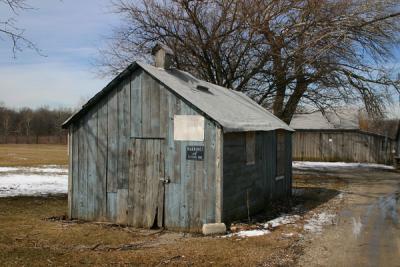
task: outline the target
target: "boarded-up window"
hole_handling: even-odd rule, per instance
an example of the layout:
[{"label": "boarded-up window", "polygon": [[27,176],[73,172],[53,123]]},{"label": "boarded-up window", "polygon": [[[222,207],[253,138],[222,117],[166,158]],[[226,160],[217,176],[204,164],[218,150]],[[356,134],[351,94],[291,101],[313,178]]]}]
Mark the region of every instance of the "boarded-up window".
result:
[{"label": "boarded-up window", "polygon": [[277,171],[276,175],[277,177],[284,176],[285,174],[285,133],[282,131],[277,131],[276,154],[276,161],[277,159],[276,166]]},{"label": "boarded-up window", "polygon": [[174,115],[174,140],[181,141],[204,141],[204,117],[196,115]]},{"label": "boarded-up window", "polygon": [[249,165],[255,164],[255,152],[256,154],[255,147],[255,132],[246,132],[246,164]]}]

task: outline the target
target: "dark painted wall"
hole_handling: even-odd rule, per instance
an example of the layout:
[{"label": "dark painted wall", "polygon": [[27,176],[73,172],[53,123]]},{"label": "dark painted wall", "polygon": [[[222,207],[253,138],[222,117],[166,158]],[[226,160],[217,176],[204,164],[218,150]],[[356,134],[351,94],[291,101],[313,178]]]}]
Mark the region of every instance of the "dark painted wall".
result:
[{"label": "dark painted wall", "polygon": [[284,177],[277,180],[276,170],[277,158],[277,131],[272,131],[268,132],[256,132],[255,157],[255,164],[248,164],[246,154],[246,133],[232,133],[224,134],[224,146],[223,155],[224,159],[223,172],[223,220],[229,222],[233,220],[247,218],[248,212],[252,215],[265,209],[267,204],[273,200],[290,196],[291,192],[292,174],[291,145],[291,133],[284,132],[285,151],[284,160],[285,170]]}]

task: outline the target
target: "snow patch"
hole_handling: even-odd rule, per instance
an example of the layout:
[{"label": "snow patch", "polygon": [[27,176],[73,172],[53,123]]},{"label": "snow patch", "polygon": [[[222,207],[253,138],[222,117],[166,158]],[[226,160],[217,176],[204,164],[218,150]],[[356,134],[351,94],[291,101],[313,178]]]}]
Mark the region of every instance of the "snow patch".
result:
[{"label": "snow patch", "polygon": [[0,197],[21,196],[36,196],[54,194],[63,194],[67,193],[68,181],[67,169],[56,166],[45,166],[41,167],[0,167]]},{"label": "snow patch", "polygon": [[293,233],[282,233],[282,236],[286,238],[294,237],[296,235]]},{"label": "snow patch", "polygon": [[44,166],[34,167],[0,167],[0,175],[2,175],[14,173],[60,173],[67,174],[68,172],[67,168],[58,166],[56,165],[42,165]]},{"label": "snow patch", "polygon": [[352,219],[353,223],[353,234],[358,237],[361,232],[362,227],[363,227],[360,217],[357,218],[357,219],[353,217]]},{"label": "snow patch", "polygon": [[233,234],[236,236],[241,237],[253,237],[265,235],[270,233],[270,231],[268,230],[263,229],[259,230],[249,230],[241,231],[237,233]]},{"label": "snow patch", "polygon": [[328,225],[333,224],[333,221],[336,216],[337,215],[331,214],[324,212],[318,214],[314,214],[312,218],[307,220],[305,224],[304,225],[304,230],[314,233],[321,233],[324,226]]},{"label": "snow patch", "polygon": [[230,237],[234,236],[239,237],[252,237],[265,235],[271,233],[271,231],[267,229],[275,228],[282,225],[293,224],[298,220],[300,219],[300,215],[290,215],[284,214],[284,215],[269,221],[263,224],[262,225],[261,229],[249,230],[244,230],[226,235],[226,237]]},{"label": "snow patch", "polygon": [[269,230],[265,229],[255,229],[253,230],[243,230],[238,232],[232,233],[222,236],[221,236],[222,238],[235,237],[243,238],[248,237],[253,237],[262,236],[271,233]]},{"label": "snow patch", "polygon": [[293,168],[301,170],[317,169],[323,169],[321,170],[332,168],[371,168],[386,169],[391,170],[395,168],[392,166],[385,165],[381,164],[365,163],[357,163],[335,162],[319,162],[299,161],[294,161],[293,164]]},{"label": "snow patch", "polygon": [[298,215],[282,215],[282,216],[275,219],[271,220],[264,224],[265,229],[266,228],[270,227],[275,228],[282,225],[292,224],[296,222],[296,221],[300,219],[300,216]]}]

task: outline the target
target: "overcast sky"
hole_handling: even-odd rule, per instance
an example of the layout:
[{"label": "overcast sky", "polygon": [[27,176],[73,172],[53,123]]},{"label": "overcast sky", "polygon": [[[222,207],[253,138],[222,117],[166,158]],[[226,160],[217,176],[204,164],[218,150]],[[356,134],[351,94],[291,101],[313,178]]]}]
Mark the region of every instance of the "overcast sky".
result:
[{"label": "overcast sky", "polygon": [[[19,16],[14,16],[17,20],[17,26],[26,29],[26,37],[35,42],[39,48],[43,51],[44,57],[26,49],[22,52],[17,54],[14,60],[12,53],[12,44],[0,39],[0,101],[10,107],[20,107],[27,106],[35,108],[46,105],[53,107],[75,107],[83,101],[95,94],[98,90],[102,89],[109,79],[101,79],[94,74],[92,64],[97,52],[98,47],[104,44],[104,36],[109,34],[113,26],[118,25],[120,19],[110,12],[110,0],[86,0],[82,1],[72,0],[47,0],[35,1],[31,0],[27,2],[36,9],[20,12]],[[2,5],[0,11],[0,18],[12,16]]]}]

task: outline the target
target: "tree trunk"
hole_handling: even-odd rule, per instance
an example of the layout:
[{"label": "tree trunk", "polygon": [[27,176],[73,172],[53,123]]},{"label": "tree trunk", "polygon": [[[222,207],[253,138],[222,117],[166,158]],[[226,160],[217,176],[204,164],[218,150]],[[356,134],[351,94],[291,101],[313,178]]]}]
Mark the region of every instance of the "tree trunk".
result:
[{"label": "tree trunk", "polygon": [[299,103],[303,95],[306,91],[308,87],[308,82],[303,78],[302,77],[299,81],[298,79],[295,89],[293,93],[290,97],[286,105],[281,118],[283,121],[289,125],[291,121]]}]

